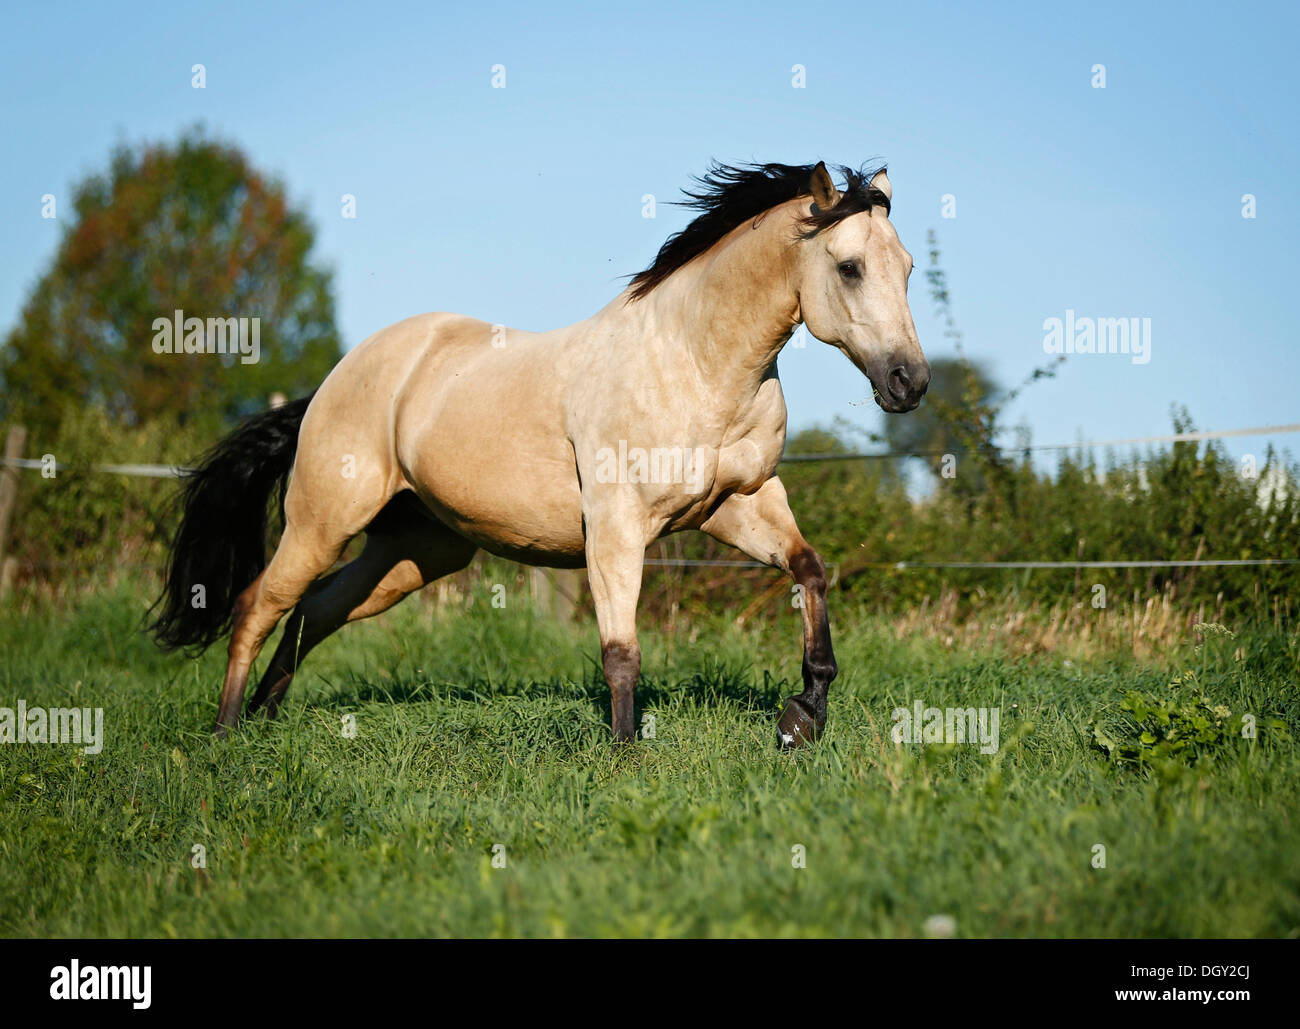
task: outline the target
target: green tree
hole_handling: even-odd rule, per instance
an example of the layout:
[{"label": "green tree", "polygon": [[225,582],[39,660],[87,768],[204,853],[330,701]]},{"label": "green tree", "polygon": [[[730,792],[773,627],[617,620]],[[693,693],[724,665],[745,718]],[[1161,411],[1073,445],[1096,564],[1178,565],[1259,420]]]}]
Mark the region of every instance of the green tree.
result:
[{"label": "green tree", "polygon": [[[271,393],[301,394],[315,387],[340,356],[329,273],[310,260],[315,233],[303,212],[291,208],[282,185],[255,171],[241,151],[191,131],[174,146],[154,145],[116,150],[106,173],[92,175],[74,188],[71,217],[54,260],[25,303],[20,321],[0,349],[0,417],[25,421],[38,439],[54,433],[68,410],[95,405],[125,425],[141,425],[160,418],[182,422],[228,421],[265,406]],[[255,364],[229,354],[155,353],[156,319],[172,320],[176,311],[201,319],[255,318],[260,320],[260,354]]]},{"label": "green tree", "polygon": [[952,454],[959,457],[965,453],[969,441],[962,429],[962,423],[970,418],[972,412],[996,399],[999,389],[983,366],[960,357],[938,357],[930,359],[931,381],[925,399],[919,408],[903,417],[885,416],[884,435],[891,451],[919,455],[936,474],[940,469],[943,455]]},{"label": "green tree", "polygon": [[848,447],[838,434],[834,431],[815,426],[801,430],[788,437],[785,448],[785,455],[846,454],[850,452]]},{"label": "green tree", "polygon": [[936,358],[931,361],[932,381],[922,407],[902,418],[886,417],[883,438],[895,452],[924,452],[928,467],[938,474],[942,469],[943,455],[953,454],[961,468],[953,482],[954,492],[970,501],[989,492],[1002,493],[1014,502],[1011,466],[995,439],[1002,428],[999,421],[1002,410],[1027,386],[1041,379],[1054,377],[1060,358],[1036,369],[1018,386],[1010,390],[1001,389],[982,365],[965,358],[962,335],[953,317],[949,290],[935,231],[930,230],[927,236],[930,265],[925,274],[936,312],[944,323],[944,335],[955,348],[956,358]]}]

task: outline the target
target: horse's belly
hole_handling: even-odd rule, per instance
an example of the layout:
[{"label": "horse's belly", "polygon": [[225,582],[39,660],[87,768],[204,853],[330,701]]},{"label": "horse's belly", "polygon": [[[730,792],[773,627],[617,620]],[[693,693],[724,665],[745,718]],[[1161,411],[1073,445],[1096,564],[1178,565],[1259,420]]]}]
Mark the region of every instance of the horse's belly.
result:
[{"label": "horse's belly", "polygon": [[580,488],[570,452],[569,459],[528,446],[503,447],[500,440],[484,440],[462,447],[447,441],[420,454],[406,473],[413,489],[446,525],[490,552],[528,563],[561,566],[580,566],[585,560]]},{"label": "horse's belly", "polygon": [[508,337],[504,348],[492,345],[491,326],[465,319],[442,327],[427,357],[417,365],[401,393],[395,427],[397,459],[408,484],[446,525],[490,552],[531,563],[562,566],[582,564],[584,551],[581,499],[573,449],[564,432],[554,377],[555,351],[524,332]]}]

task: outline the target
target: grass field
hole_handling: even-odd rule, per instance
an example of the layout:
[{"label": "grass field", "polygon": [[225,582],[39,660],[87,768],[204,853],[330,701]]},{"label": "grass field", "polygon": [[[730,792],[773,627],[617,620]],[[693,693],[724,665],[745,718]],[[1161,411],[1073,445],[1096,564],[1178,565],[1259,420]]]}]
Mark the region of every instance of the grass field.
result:
[{"label": "grass field", "polygon": [[[103,707],[103,752],[83,757],[75,745],[0,745],[0,933],[9,936],[627,936],[922,936],[932,915],[952,916],[958,936],[1295,936],[1300,933],[1300,751],[1297,747],[1297,639],[1271,627],[1214,636],[1142,660],[1118,646],[1017,656],[997,640],[965,648],[928,633],[900,639],[889,620],[832,608],[841,675],[833,687],[828,734],[816,748],[790,755],[775,750],[774,717],[799,676],[798,621],[793,610],[745,630],[681,617],[675,638],[647,630],[637,716],[654,715],[655,735],[616,755],[608,743],[608,695],[596,671],[593,627],[566,628],[484,603],[459,613],[412,601],[380,620],[349,628],[312,655],[279,722],[251,722],[226,742],[208,736],[224,655],[219,647],[197,662],[160,655],[139,632],[142,593],[120,588],[57,610],[43,607],[0,613],[0,705]],[[893,708],[924,704],[1000,709],[999,752],[961,744],[897,745],[890,738]],[[1241,738],[1241,714],[1256,716],[1258,738]],[[505,868],[493,867],[495,844],[504,845]],[[192,868],[195,845],[203,847],[206,868]],[[355,715],[355,737],[343,734],[345,714]],[[1114,749],[1110,758],[1094,742],[1097,731]]]}]

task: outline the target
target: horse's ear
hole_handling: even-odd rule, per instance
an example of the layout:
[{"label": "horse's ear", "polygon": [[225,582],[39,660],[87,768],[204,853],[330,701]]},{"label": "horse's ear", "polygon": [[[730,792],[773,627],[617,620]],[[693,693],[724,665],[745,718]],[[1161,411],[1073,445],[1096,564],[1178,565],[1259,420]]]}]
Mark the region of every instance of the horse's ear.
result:
[{"label": "horse's ear", "polygon": [[869,187],[877,189],[884,194],[886,198],[892,202],[892,187],[887,175],[886,170],[883,168],[873,176],[869,183]]},{"label": "horse's ear", "polygon": [[840,194],[833,182],[824,162],[818,162],[812,173],[811,180],[811,194],[818,208],[822,211],[829,211],[840,200]]}]

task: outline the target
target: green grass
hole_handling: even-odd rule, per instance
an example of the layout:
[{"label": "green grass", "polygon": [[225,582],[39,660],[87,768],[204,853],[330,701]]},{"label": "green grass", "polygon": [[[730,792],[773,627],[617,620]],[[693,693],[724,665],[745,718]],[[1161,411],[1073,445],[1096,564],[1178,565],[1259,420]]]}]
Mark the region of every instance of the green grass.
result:
[{"label": "green grass", "polygon": [[[835,609],[841,676],[833,688],[828,734],[816,748],[792,755],[775,751],[774,716],[799,675],[797,614],[743,632],[682,617],[676,638],[647,631],[637,715],[653,714],[657,735],[615,755],[607,741],[608,694],[596,672],[593,629],[566,630],[507,608],[440,614],[414,601],[378,621],[348,628],[311,657],[279,722],[255,721],[224,742],[208,736],[224,654],[217,648],[198,662],[160,655],[139,633],[140,594],[118,589],[69,609],[0,614],[0,705],[103,707],[106,740],[101,754],[82,757],[75,745],[0,745],[0,933],[9,936],[711,936],[920,936],[930,915],[951,915],[961,936],[1296,936],[1300,931],[1300,748],[1296,748],[1296,639],[1267,628],[1214,639],[1155,664],[1116,653],[1070,662],[1057,657],[1011,658],[992,647],[964,653],[925,639],[898,640],[884,620]],[[1114,762],[1094,745],[1094,727],[1141,753],[1140,730],[1120,704],[1129,690],[1195,712],[1226,706],[1232,717],[1174,756]],[[920,698],[929,705],[1001,708],[1001,750],[991,757],[965,745],[895,746],[890,711]],[[1239,738],[1240,713],[1258,716],[1258,739]],[[206,848],[206,870],[190,867],[193,846]],[[356,715],[355,739],[341,733],[343,714]],[[505,845],[506,868],[492,867],[493,845]],[[806,848],[806,868],[792,868],[793,846]],[[1106,868],[1093,868],[1094,844],[1106,847]],[[1193,685],[1167,685],[1192,669]]]}]

